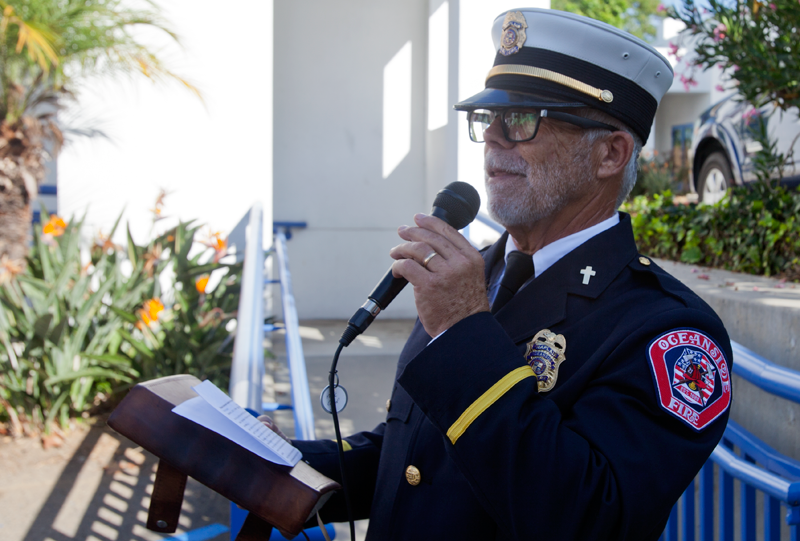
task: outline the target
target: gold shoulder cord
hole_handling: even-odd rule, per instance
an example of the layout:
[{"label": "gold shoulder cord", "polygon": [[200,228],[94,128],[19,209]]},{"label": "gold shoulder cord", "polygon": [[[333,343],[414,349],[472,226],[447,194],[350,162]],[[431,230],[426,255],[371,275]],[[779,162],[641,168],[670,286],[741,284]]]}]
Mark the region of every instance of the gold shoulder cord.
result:
[{"label": "gold shoulder cord", "polygon": [[490,71],[486,78],[486,82],[492,77],[499,75],[522,75],[551,81],[594,97],[606,103],[611,103],[613,100],[613,95],[611,91],[598,89],[589,85],[572,78],[546,69],[524,65],[505,64],[494,66]]}]

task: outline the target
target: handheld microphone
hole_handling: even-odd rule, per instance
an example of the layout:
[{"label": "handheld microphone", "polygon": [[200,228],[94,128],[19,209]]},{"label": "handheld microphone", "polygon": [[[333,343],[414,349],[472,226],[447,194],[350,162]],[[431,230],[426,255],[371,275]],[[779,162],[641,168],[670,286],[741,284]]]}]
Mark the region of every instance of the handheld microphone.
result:
[{"label": "handheld microphone", "polygon": [[[443,189],[438,192],[432,205],[431,215],[439,218],[458,230],[462,229],[474,220],[477,215],[480,205],[480,198],[478,192],[469,184],[457,181],[449,184]],[[365,331],[379,313],[387,307],[408,282],[405,278],[394,278],[391,268],[376,286],[364,304],[350,319],[347,327],[339,341],[345,347],[349,346],[356,337]]]}]

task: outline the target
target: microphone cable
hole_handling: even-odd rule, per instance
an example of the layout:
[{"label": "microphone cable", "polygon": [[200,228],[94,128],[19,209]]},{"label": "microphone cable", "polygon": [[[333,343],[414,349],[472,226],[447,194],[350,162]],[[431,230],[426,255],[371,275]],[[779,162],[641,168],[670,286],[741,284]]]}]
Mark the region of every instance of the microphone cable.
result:
[{"label": "microphone cable", "polygon": [[335,390],[338,385],[337,367],[340,354],[346,344],[340,342],[338,347],[334,355],[329,375],[328,383],[329,397],[336,439],[341,477],[342,490],[344,494],[350,530],[350,537],[351,541],[355,541],[355,532],[351,501],[347,486],[344,457],[343,441],[341,435],[335,398]]}]

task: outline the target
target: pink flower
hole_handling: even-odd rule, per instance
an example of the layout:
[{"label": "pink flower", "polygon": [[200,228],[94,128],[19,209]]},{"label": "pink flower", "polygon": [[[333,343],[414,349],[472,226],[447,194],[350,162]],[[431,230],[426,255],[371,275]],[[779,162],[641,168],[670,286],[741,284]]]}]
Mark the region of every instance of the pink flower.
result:
[{"label": "pink flower", "polygon": [[778,9],[777,8],[776,4],[772,3],[769,4],[770,9],[774,10]]},{"label": "pink flower", "polygon": [[680,80],[683,85],[686,92],[690,91],[691,86],[697,86],[698,83],[692,78],[694,77],[688,77],[688,79],[685,75],[681,74],[680,76]]},{"label": "pink flower", "polygon": [[[740,67],[739,66],[734,64],[732,67],[733,71],[739,71],[740,69]],[[798,0],[799,1],[800,3],[800,0]]]},{"label": "pink flower", "polygon": [[666,11],[666,7],[661,3],[659,3],[657,7],[657,12],[662,12]]},{"label": "pink flower", "polygon": [[725,90],[725,88],[721,85],[716,85],[715,89],[719,92],[724,92]]},{"label": "pink flower", "polygon": [[759,116],[760,113],[758,109],[753,108],[743,114],[743,120],[748,121],[752,118],[755,117]]},{"label": "pink flower", "polygon": [[669,45],[669,50],[668,54],[675,57],[677,60],[678,58],[678,53],[679,47],[677,44],[670,42]]},{"label": "pink flower", "polygon": [[721,23],[714,28],[713,33],[713,38],[716,43],[726,38],[727,26]]}]

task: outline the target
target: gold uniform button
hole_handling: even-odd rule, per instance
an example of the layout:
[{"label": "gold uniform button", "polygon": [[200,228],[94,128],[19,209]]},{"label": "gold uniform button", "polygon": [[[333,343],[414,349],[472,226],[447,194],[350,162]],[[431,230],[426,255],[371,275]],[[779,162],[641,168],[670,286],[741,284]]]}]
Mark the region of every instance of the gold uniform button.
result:
[{"label": "gold uniform button", "polygon": [[639,262],[643,265],[648,266],[652,263],[651,262],[647,257],[641,256],[639,258]]},{"label": "gold uniform button", "polygon": [[391,408],[391,399],[387,399],[386,404],[386,408],[387,412],[389,412]]},{"label": "gold uniform button", "polygon": [[407,480],[410,485],[415,486],[419,485],[421,481],[421,474],[418,468],[412,465],[411,465],[406,468],[405,475]]}]

